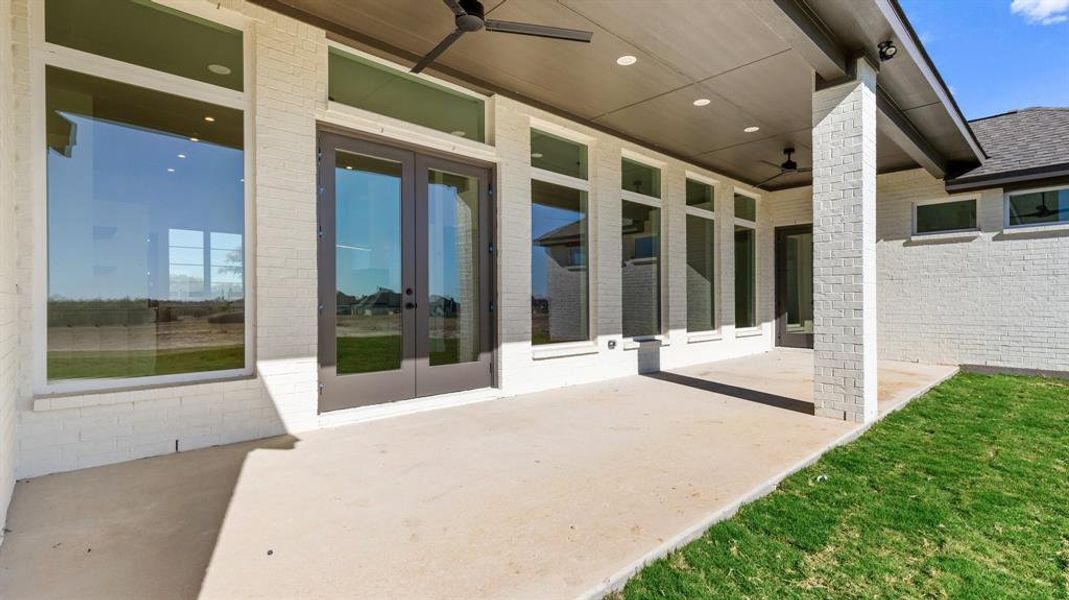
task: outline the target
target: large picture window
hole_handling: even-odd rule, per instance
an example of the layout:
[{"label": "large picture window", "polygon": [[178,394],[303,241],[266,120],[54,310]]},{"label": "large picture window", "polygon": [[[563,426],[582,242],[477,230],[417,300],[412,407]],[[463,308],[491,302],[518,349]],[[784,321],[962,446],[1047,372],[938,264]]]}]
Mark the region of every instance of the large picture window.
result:
[{"label": "large picture window", "polygon": [[46,102],[48,269],[47,304],[47,380],[126,378],[244,369],[245,365],[244,162],[243,112],[237,110],[49,66],[46,70]]}]

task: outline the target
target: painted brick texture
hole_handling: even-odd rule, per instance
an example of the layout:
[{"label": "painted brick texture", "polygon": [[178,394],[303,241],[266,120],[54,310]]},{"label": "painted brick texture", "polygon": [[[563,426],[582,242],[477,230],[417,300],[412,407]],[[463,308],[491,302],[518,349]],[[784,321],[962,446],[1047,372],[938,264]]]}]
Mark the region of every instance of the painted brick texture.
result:
[{"label": "painted brick texture", "polygon": [[[966,364],[1069,372],[1069,234],[1056,230],[1007,235],[1003,226],[1004,193],[1000,188],[953,196],[978,198],[979,235],[945,239],[911,239],[913,203],[952,198],[944,189],[943,182],[920,169],[878,176],[877,185],[878,355],[882,359],[938,364]],[[806,187],[776,192],[769,197],[775,227],[812,222],[812,188]]]},{"label": "painted brick texture", "polygon": [[875,98],[876,72],[863,60],[857,60],[858,79],[853,82],[813,92],[813,118],[814,330],[814,397],[816,415],[862,422],[870,421],[876,417],[876,172],[876,102]]},{"label": "painted brick texture", "polygon": [[[12,52],[12,27],[14,16],[11,0],[0,0],[0,523],[4,522],[15,479],[16,462],[17,332],[16,322],[17,308],[15,256],[17,251],[15,221],[15,204],[17,171],[14,63]],[[0,541],[4,535],[0,531]]]}]

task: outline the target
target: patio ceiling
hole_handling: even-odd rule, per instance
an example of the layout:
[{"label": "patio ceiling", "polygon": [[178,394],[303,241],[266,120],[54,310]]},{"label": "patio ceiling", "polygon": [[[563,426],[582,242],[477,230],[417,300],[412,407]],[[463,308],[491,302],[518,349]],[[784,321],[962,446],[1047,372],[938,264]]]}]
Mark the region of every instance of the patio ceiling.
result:
[{"label": "patio ceiling", "polygon": [[[613,0],[484,0],[488,17],[594,31],[591,45],[485,32],[465,35],[427,70],[431,73],[487,93],[499,93],[527,102],[753,184],[777,174],[777,169],[760,161],[782,162],[782,148],[793,145],[799,165],[811,165],[811,92],[816,71],[811,44],[784,16],[782,5],[796,0],[756,0],[752,2]],[[435,0],[253,0],[329,30],[334,38],[409,66],[455,28],[449,8]],[[926,83],[908,71],[913,61],[906,57],[891,79],[903,90],[890,96],[906,98],[922,136],[955,137]],[[881,111],[877,163],[880,173],[918,166],[916,147],[904,150],[900,142],[909,138]],[[960,142],[944,139],[934,146],[949,159],[968,159]],[[810,184],[807,173],[777,177],[766,190]],[[616,58],[631,54],[639,59],[633,66],[617,66]],[[868,24],[870,37],[884,35],[877,25]],[[842,13],[865,12],[846,6],[835,6]],[[699,97],[711,100],[705,107],[691,104]],[[845,22],[872,20],[868,14]],[[753,134],[743,131],[752,125],[761,129]],[[851,45],[869,40],[849,39]]]}]

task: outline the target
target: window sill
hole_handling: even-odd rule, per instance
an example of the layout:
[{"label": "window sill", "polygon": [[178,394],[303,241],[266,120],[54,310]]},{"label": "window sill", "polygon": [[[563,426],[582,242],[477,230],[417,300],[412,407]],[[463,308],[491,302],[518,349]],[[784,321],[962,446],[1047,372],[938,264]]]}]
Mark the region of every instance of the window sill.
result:
[{"label": "window sill", "polygon": [[174,398],[189,394],[190,390],[181,389],[196,386],[216,386],[232,382],[250,381],[256,379],[255,374],[243,374],[229,377],[212,378],[186,382],[164,383],[134,387],[49,393],[34,395],[32,410],[36,412],[43,412],[135,403]]},{"label": "window sill", "polygon": [[718,330],[714,330],[710,331],[688,333],[687,338],[687,343],[700,343],[714,341],[721,341],[723,338],[721,334]]},{"label": "window sill", "polygon": [[915,244],[920,243],[931,242],[935,243],[948,241],[963,240],[971,240],[980,237],[982,231],[976,230],[930,233],[915,233],[910,236],[909,241]]},{"label": "window sill", "polygon": [[597,342],[587,341],[581,342],[570,342],[532,346],[532,360],[541,360],[555,358],[574,356],[595,354],[599,352]]},{"label": "window sill", "polygon": [[653,346],[666,347],[670,345],[668,338],[662,334],[655,336],[645,336],[625,338],[622,343],[623,350],[636,350],[644,346]]},{"label": "window sill", "polygon": [[744,338],[757,337],[762,336],[764,332],[762,328],[758,326],[759,327],[754,327],[740,328],[735,330],[735,338]]},{"label": "window sill", "polygon": [[1023,235],[1050,232],[1064,232],[1069,231],[1069,223],[1053,223],[1055,224],[1012,226],[1003,227],[1002,234],[1007,236],[1018,235]]}]

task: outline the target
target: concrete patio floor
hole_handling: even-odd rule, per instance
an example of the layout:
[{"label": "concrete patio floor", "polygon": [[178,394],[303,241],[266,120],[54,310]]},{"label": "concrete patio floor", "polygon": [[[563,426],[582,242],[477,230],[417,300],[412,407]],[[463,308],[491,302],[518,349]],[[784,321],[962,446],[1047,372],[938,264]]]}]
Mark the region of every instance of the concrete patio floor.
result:
[{"label": "concrete patio floor", "polygon": [[[690,538],[816,456],[860,431],[858,425],[811,416],[811,352],[779,350],[749,357],[317,431],[130,462],[18,482],[9,517],[9,532],[0,551],[0,589],[4,598],[567,598],[599,594],[629,575],[644,560]],[[952,367],[880,363],[880,412],[892,409],[956,371]]]}]

